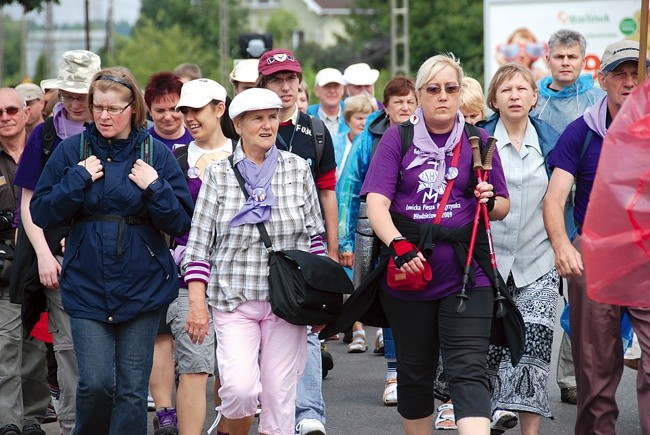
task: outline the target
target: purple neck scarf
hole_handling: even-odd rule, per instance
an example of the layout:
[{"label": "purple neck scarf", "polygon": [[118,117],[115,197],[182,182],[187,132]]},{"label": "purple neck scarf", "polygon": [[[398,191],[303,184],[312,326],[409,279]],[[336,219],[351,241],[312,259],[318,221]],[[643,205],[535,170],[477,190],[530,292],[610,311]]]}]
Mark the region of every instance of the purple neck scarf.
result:
[{"label": "purple neck scarf", "polygon": [[232,219],[230,225],[232,227],[240,226],[246,224],[255,224],[268,221],[271,213],[271,207],[278,203],[271,187],[271,182],[278,163],[279,152],[274,144],[267,153],[264,162],[259,166],[254,163],[247,158],[244,158],[235,164],[240,172],[245,182],[245,188],[250,196],[242,207]]},{"label": "purple neck scarf", "polygon": [[606,96],[589,108],[587,110],[584,115],[584,119],[587,125],[593,130],[603,139],[605,135],[607,130],[606,124],[607,110],[607,98]]},{"label": "purple neck scarf", "polygon": [[415,147],[415,158],[406,169],[422,165],[431,160],[435,160],[438,164],[437,176],[433,183],[433,189],[438,189],[441,185],[446,173],[445,155],[453,151],[456,145],[462,136],[465,119],[460,110],[457,111],[456,118],[451,133],[443,147],[439,147],[432,139],[427,128],[422,110],[420,107],[415,110],[415,115],[419,118],[419,122],[414,124],[414,130],[413,143]]},{"label": "purple neck scarf", "polygon": [[67,116],[67,111],[62,103],[60,102],[54,106],[53,113],[53,119],[56,133],[61,139],[65,139],[69,137],[80,133],[85,130],[84,123],[80,123],[75,121],[69,120]]}]

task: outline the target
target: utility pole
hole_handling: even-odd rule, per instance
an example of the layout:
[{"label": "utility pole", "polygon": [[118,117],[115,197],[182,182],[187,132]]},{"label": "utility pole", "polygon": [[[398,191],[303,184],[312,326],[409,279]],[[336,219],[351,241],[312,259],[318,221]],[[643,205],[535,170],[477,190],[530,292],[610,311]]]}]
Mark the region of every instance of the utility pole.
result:
[{"label": "utility pole", "polygon": [[27,61],[26,59],[27,55],[26,51],[27,31],[27,21],[25,8],[24,7],[21,19],[21,30],[20,53],[20,63],[21,83],[27,76]]},{"label": "utility pole", "polygon": [[220,66],[221,74],[221,83],[223,84],[227,83],[229,79],[230,63],[229,36],[229,0],[220,0],[220,39],[219,43],[220,47],[220,56],[221,62]]},{"label": "utility pole", "polygon": [[89,0],[84,0],[85,26],[85,40],[86,50],[89,51],[91,50],[90,45],[90,29],[89,8]]},{"label": "utility pole", "polygon": [[390,38],[391,46],[391,76],[401,75],[408,76],[410,72],[409,61],[409,27],[408,22],[409,0],[391,0],[391,34]]},{"label": "utility pole", "polygon": [[113,10],[114,0],[108,0],[109,2],[105,35],[106,33],[105,45],[105,49],[108,59],[112,59],[112,54],[113,56],[112,49],[113,49],[112,44],[112,38],[113,16]]},{"label": "utility pole", "polygon": [[54,60],[54,55],[55,49],[54,45],[53,18],[53,7],[51,2],[47,2],[45,5],[45,50],[45,58],[46,58],[44,74],[45,77],[53,77],[55,69]]}]

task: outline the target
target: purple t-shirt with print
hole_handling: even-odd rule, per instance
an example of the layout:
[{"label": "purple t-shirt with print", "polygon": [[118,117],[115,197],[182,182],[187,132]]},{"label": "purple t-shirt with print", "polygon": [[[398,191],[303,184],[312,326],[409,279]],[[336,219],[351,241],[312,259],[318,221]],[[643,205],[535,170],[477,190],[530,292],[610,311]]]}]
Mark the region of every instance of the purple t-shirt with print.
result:
[{"label": "purple t-shirt with print", "polygon": [[[430,180],[434,180],[437,173],[437,165],[434,160],[407,170],[408,165],[414,160],[414,146],[410,148],[402,160],[401,153],[401,144],[398,127],[394,125],[386,131],[381,139],[371,163],[361,191],[362,196],[372,193],[378,193],[391,200],[390,211],[408,218],[419,223],[433,222],[446,185],[445,180],[438,191],[433,189]],[[437,241],[428,262],[432,270],[433,278],[425,289],[419,292],[397,291],[391,290],[384,279],[382,286],[385,291],[395,297],[410,300],[432,300],[444,298],[461,290],[462,270],[451,243]],[[472,158],[470,145],[464,132],[458,166],[459,170],[441,221],[441,226],[456,228],[471,224],[474,218],[478,200],[471,194],[467,194]],[[495,149],[492,171],[489,176],[489,181],[494,187],[495,195],[509,198],[506,182],[498,153]],[[475,287],[491,286],[489,279],[481,268],[474,262],[476,273]],[[430,134],[436,144],[444,144],[449,134],[441,135]],[[451,167],[452,153],[446,155],[446,166]],[[488,134],[481,130],[484,142]],[[400,171],[403,177],[400,182]]]},{"label": "purple t-shirt with print", "polygon": [[174,139],[167,139],[163,138],[156,133],[154,127],[150,127],[149,132],[153,138],[157,139],[163,143],[164,143],[172,152],[176,146],[187,145],[193,140],[193,138],[189,131],[190,130],[185,129],[185,133],[181,137]]}]

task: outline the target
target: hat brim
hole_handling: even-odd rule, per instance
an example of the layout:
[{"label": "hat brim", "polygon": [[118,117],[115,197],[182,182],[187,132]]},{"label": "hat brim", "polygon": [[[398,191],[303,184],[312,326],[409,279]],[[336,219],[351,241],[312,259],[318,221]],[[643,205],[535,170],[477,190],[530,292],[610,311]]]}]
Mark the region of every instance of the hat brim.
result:
[{"label": "hat brim", "polygon": [[88,94],[90,87],[90,82],[84,83],[69,81],[64,81],[57,78],[53,79],[48,79],[41,81],[40,86],[44,93],[48,89],[57,89],[72,93]]},{"label": "hat brim", "polygon": [[[622,63],[629,61],[632,61],[639,62],[640,59],[637,57],[626,57],[628,58],[623,58],[606,65],[602,70],[602,71],[607,72],[611,72],[618,66]],[[646,67],[650,67],[650,59],[646,61]]]},{"label": "hat brim", "polygon": [[346,79],[344,76],[347,85],[362,85],[360,86],[372,85],[376,82],[379,76],[379,71],[375,69],[371,69],[368,73],[363,75],[363,77],[354,77],[350,79]]},{"label": "hat brim", "polygon": [[202,108],[209,104],[213,99],[213,98],[205,96],[193,95],[181,96],[176,106],[176,110],[178,110],[182,107],[198,108]]}]

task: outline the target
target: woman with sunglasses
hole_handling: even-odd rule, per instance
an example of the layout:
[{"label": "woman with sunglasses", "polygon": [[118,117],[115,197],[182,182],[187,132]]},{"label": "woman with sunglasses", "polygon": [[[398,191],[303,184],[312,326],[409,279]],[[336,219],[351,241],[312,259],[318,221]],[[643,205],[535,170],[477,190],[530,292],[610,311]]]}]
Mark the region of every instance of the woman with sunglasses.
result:
[{"label": "woman with sunglasses", "polygon": [[[390,273],[382,275],[377,284],[381,305],[393,332],[397,354],[397,405],[406,434],[424,434],[432,432],[434,407],[434,381],[440,348],[454,406],[459,434],[490,434],[490,396],[485,362],[489,344],[495,294],[485,269],[487,250],[474,250],[474,275],[468,286],[465,300],[460,298],[464,263],[478,201],[486,204],[490,219],[503,219],[509,211],[508,193],[498,154],[495,153],[489,181],[477,183],[472,167],[472,153],[462,113],[460,93],[463,70],[452,55],[438,55],[427,59],[418,71],[415,86],[420,106],[412,117],[413,137],[409,149],[403,154],[399,126],[390,127],[382,136],[371,163],[360,195],[366,197],[368,218],[375,233],[383,243],[380,264],[385,267],[389,257],[398,269],[395,278],[408,276],[421,284],[408,287],[389,286]],[[479,231],[478,240],[485,240],[485,231]],[[439,223],[434,223],[434,217],[441,213]],[[480,131],[484,143],[487,133]],[[458,306],[464,301],[464,310]]]},{"label": "woman with sunglasses", "polygon": [[179,236],[189,231],[193,205],[186,181],[174,157],[162,143],[151,139],[146,129],[145,105],[141,90],[131,72],[122,66],[100,70],[92,79],[88,95],[88,104],[95,122],[87,124],[84,132],[62,141],[47,163],[36,187],[30,208],[34,222],[43,229],[70,224],[60,279],[60,289],[64,307],[70,318],[79,371],[79,380],[74,434],[107,434],[146,433],[147,389],[156,333],[162,308],[176,298],[178,291],[176,266],[162,233]]},{"label": "woman with sunglasses", "polygon": [[543,41],[538,41],[535,35],[527,28],[523,27],[515,30],[511,33],[506,42],[497,46],[496,59],[500,67],[508,62],[514,62],[524,66],[532,71],[536,81],[549,74],[545,64],[545,56],[547,52],[547,44]]}]

